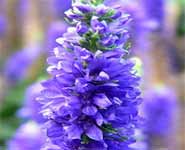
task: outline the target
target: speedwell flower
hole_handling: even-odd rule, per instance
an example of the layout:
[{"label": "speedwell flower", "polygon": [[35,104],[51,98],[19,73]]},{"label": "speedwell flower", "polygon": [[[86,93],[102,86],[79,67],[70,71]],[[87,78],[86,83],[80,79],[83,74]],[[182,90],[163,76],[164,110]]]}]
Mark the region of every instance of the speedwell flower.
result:
[{"label": "speedwell flower", "polygon": [[48,58],[48,63],[52,66],[48,67],[48,71],[53,77],[53,78],[42,83],[43,87],[45,88],[39,98],[40,103],[43,104],[42,110],[42,114],[49,120],[47,134],[50,139],[57,145],[61,147],[71,146],[75,150],[76,147],[80,147],[85,148],[92,145],[99,145],[105,149],[115,149],[112,145],[117,145],[117,150],[122,146],[126,146],[133,141],[131,137],[135,125],[136,125],[138,117],[137,105],[139,104],[140,100],[139,96],[140,92],[138,88],[137,89],[139,79],[132,70],[134,64],[128,61],[122,60],[119,58],[123,55],[118,51],[110,51],[103,53],[99,51],[94,54],[83,48],[76,46],[74,52],[66,51],[64,48],[60,47],[54,49],[54,56]]},{"label": "speedwell flower", "polygon": [[49,150],[51,145],[56,145],[58,149],[65,150],[125,150],[129,149],[129,144],[134,142],[133,136],[135,128],[139,120],[137,107],[140,102],[139,78],[133,68],[134,64],[130,61],[123,59],[126,49],[126,45],[129,35],[125,25],[130,20],[130,16],[121,12],[117,9],[99,5],[100,0],[86,1],[75,2],[70,10],[65,13],[69,20],[73,25],[73,27],[69,27],[67,31],[61,38],[57,39],[59,46],[54,49],[52,54],[48,59],[49,66],[47,70],[51,76],[51,78],[42,83],[44,90],[41,91],[41,95],[36,99],[43,105],[41,112],[48,121],[46,127],[49,144],[44,147]]}]

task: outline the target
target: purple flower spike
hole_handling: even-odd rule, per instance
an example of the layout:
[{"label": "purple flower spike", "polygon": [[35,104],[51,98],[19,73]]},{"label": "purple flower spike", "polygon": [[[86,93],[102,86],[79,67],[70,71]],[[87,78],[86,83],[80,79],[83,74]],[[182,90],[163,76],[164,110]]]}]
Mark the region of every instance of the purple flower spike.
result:
[{"label": "purple flower spike", "polygon": [[[139,78],[134,74],[132,72],[133,63],[122,60],[120,63],[120,57],[116,58],[110,57],[109,52],[101,53],[96,55],[79,47],[75,47],[75,53],[67,51],[62,48],[60,52],[55,57],[51,67],[56,70],[50,74],[54,77],[53,78],[43,83],[44,90],[39,98],[43,106],[42,108],[42,112],[44,116],[51,120],[49,128],[54,128],[52,124],[53,121],[61,126],[56,129],[57,135],[49,136],[52,142],[56,143],[59,137],[64,140],[72,142],[78,141],[85,144],[78,144],[78,147],[86,147],[93,142],[98,141],[104,147],[109,144],[109,139],[106,143],[105,139],[113,138],[120,139],[126,136],[126,141],[130,139],[132,127],[135,123],[137,116],[137,107],[138,103],[136,103],[139,99],[139,93],[137,87],[134,87],[138,84]],[[64,135],[60,134],[57,134],[64,130]],[[122,132],[120,127],[124,128],[125,132]],[[127,131],[128,125],[131,127]]]},{"label": "purple flower spike", "polygon": [[48,141],[44,147],[44,150],[50,150],[55,145],[56,149],[67,150],[129,150],[129,144],[136,142],[133,138],[134,131],[139,122],[138,109],[140,99],[139,81],[140,79],[133,70],[134,64],[122,58],[126,51],[124,47],[127,42],[130,33],[125,28],[130,18],[121,11],[103,5],[98,5],[101,0],[88,1],[74,2],[71,9],[66,12],[66,16],[68,17],[68,21],[72,23],[74,27],[69,27],[66,33],[61,37],[57,39],[59,46],[54,49],[52,56],[48,58],[48,64],[50,65],[47,70],[52,77],[42,83],[43,87],[41,94],[37,99],[41,104],[42,108],[41,113],[47,120],[45,127],[47,131]]}]

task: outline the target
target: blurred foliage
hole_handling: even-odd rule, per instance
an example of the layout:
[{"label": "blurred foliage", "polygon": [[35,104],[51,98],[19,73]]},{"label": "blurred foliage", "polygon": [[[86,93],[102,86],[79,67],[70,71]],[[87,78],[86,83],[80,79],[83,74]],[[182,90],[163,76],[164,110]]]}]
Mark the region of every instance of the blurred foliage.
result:
[{"label": "blurred foliage", "polygon": [[12,135],[15,130],[19,125],[20,124],[20,120],[16,115],[17,110],[21,107],[22,103],[22,101],[24,98],[24,94],[25,88],[32,82],[30,81],[24,81],[8,89],[7,93],[5,97],[2,105],[0,111],[0,136],[0,145],[3,146],[4,146],[5,141],[7,141]]},{"label": "blurred foliage", "polygon": [[182,3],[180,11],[180,14],[178,20],[177,29],[176,27],[177,36],[181,37],[184,36],[185,36],[185,1],[184,4]]},{"label": "blurred foliage", "polygon": [[26,80],[24,80],[20,82],[13,86],[9,87],[7,91],[2,104],[0,107],[0,146],[1,148],[1,145],[4,150],[6,146],[6,143],[12,136],[15,131],[19,126],[22,120],[17,116],[17,112],[20,108],[22,105],[24,99],[24,95],[26,88],[30,85],[35,81],[38,80],[38,81],[42,80],[46,78],[45,66],[42,66],[42,69],[37,69],[36,75],[32,76]]}]

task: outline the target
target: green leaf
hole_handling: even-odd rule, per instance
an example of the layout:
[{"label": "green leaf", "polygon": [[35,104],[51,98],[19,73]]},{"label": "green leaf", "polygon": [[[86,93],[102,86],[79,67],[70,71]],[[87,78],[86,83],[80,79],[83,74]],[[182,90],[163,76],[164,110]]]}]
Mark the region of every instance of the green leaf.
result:
[{"label": "green leaf", "polygon": [[123,48],[126,50],[129,50],[132,46],[132,42],[131,41],[127,41],[124,46]]},{"label": "green leaf", "polygon": [[90,139],[87,135],[83,134],[82,137],[82,142],[80,143],[84,144],[88,144],[90,140]]},{"label": "green leaf", "polygon": [[96,6],[101,4],[105,1],[103,0],[91,0],[91,3]]},{"label": "green leaf", "polygon": [[115,10],[114,9],[110,9],[106,14],[101,17],[102,20],[106,19],[114,15],[115,14]]},{"label": "green leaf", "polygon": [[103,124],[102,129],[104,132],[112,133],[116,134],[117,132],[117,130],[113,128],[111,124]]},{"label": "green leaf", "polygon": [[1,134],[0,139],[0,146],[4,146],[5,148],[6,143],[13,135],[15,131],[18,127],[20,124],[20,120],[18,117],[17,119],[15,115],[13,115],[7,118],[4,118],[4,119],[0,117],[0,136]]}]

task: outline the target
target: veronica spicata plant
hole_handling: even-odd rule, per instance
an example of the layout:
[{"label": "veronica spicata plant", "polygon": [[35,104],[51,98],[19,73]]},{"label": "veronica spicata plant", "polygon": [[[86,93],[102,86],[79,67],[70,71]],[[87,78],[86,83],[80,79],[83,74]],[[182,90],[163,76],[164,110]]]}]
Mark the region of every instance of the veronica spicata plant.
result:
[{"label": "veronica spicata plant", "polygon": [[76,1],[72,4],[72,8],[65,13],[67,19],[72,25],[62,37],[57,39],[59,46],[54,49],[52,54],[47,60],[50,65],[47,70],[52,77],[42,83],[44,89],[41,94],[37,99],[43,106],[41,112],[48,121],[45,125],[47,133],[48,141],[43,149],[70,150],[125,150],[129,149],[129,145],[135,141],[133,138],[134,130],[139,120],[138,111],[137,107],[141,101],[139,87],[139,78],[133,68],[135,64],[129,60],[123,59],[128,51],[128,42],[129,34],[126,28],[127,24],[130,20],[130,16],[120,11],[119,7],[111,8],[103,5],[101,0],[95,0],[89,1]]}]

